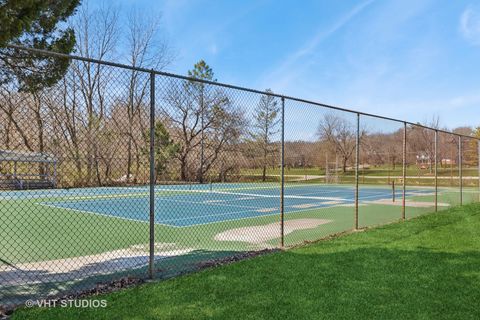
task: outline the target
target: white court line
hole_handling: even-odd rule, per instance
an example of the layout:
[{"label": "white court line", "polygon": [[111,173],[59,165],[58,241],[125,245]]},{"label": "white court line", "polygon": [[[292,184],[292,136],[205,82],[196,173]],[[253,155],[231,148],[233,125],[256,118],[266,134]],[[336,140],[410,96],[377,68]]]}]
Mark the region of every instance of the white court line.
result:
[{"label": "white court line", "polygon": [[[147,220],[136,219],[118,216],[116,215],[106,214],[93,211],[83,210],[65,207],[57,206],[51,204],[45,203],[35,203],[40,205],[57,209],[61,209],[69,211],[73,211],[73,212],[85,214],[85,213],[90,214],[97,215],[110,218],[125,220],[129,221],[138,222],[149,224],[149,221]],[[169,227],[177,227],[171,225],[160,223],[154,223],[156,224],[163,225]]]},{"label": "white court line", "polygon": [[[36,194],[14,195],[10,195],[6,197],[0,197],[0,199],[9,200],[18,200],[42,198],[62,198],[62,201],[75,200],[102,199],[123,198],[140,197],[149,195],[148,189],[145,187],[130,187],[126,188],[118,187],[109,187],[104,190],[111,191],[134,191],[127,193],[101,194],[91,194],[96,191],[103,192],[102,188],[95,190],[95,188],[86,188],[84,192],[83,189],[76,189],[69,191],[77,193],[72,195],[64,192],[64,190],[55,190],[52,192],[45,193],[34,195]],[[332,185],[306,184],[300,184],[296,185],[286,185],[286,191],[290,188],[300,188],[304,187],[309,188],[318,188],[319,190],[315,192],[301,193],[305,196],[311,194],[328,194],[342,192],[352,190],[352,186],[338,185],[334,185],[332,191]],[[190,189],[160,188],[156,187],[155,191],[169,193],[178,193],[179,195],[191,193],[206,193],[211,192],[205,184],[205,189],[189,190]],[[239,188],[225,188],[212,191],[217,192],[224,192],[240,190],[249,190],[264,189],[277,190],[278,186],[273,185],[260,187],[251,186],[247,186]],[[362,190],[368,190],[368,188],[362,188]],[[366,193],[370,191],[362,191]],[[258,196],[257,194],[253,194],[254,196]],[[141,192],[135,192],[136,190]],[[82,194],[83,192],[87,194]]]},{"label": "white court line", "polygon": [[[223,206],[240,208],[263,209],[266,207],[260,206],[251,206],[247,205],[229,204],[225,202],[234,202],[238,199],[225,200],[224,202],[209,202],[207,203],[204,201],[189,200],[185,199],[165,198],[162,200],[169,202],[180,203],[197,204],[204,205],[219,206]],[[344,199],[336,198],[332,199],[330,198],[326,199],[322,198],[304,197],[299,198],[302,199],[309,199],[319,201],[317,200],[338,201],[350,201],[350,199]],[[279,196],[263,196],[257,198],[270,198],[279,199]],[[296,199],[299,197],[285,196],[284,199],[292,198]],[[316,202],[323,206],[323,202]],[[293,207],[291,205],[285,207]],[[255,198],[254,200],[260,200]]]},{"label": "white court line", "polygon": [[[376,195],[364,196],[359,197],[359,201],[361,201],[367,199],[373,198],[378,196],[382,196],[385,194],[374,194]],[[415,194],[409,193],[411,194],[406,193],[406,197],[409,196],[418,196],[423,194],[418,194],[413,193]],[[401,197],[395,197],[399,199],[403,198],[401,196],[399,196]],[[392,197],[388,197],[384,199],[389,199]],[[355,201],[355,199],[351,199],[350,201]],[[381,200],[380,198],[379,200]]]},{"label": "white court line", "polygon": [[[154,199],[170,202],[180,203],[195,204],[217,206],[221,206],[241,208],[260,209],[265,208],[260,206],[254,206],[242,205],[234,204],[236,205],[230,204],[217,202],[213,202],[205,203],[205,200],[188,200],[176,199],[173,197],[157,197]],[[74,200],[71,199],[63,201],[62,200],[58,201],[44,202],[39,204],[63,203],[75,203],[79,202]],[[66,207],[51,205],[58,208],[64,208]],[[103,198],[98,201],[106,200],[112,200]],[[92,201],[97,199],[91,199],[87,199],[87,201]],[[237,201],[234,199],[230,200],[225,201]],[[137,198],[140,200],[142,198]],[[147,198],[143,200],[148,200]]]},{"label": "white court line", "polygon": [[[192,216],[180,218],[167,219],[163,219],[159,222],[155,222],[155,224],[164,225],[164,226],[181,228],[179,227],[190,227],[198,224],[193,224],[185,226],[177,226],[164,223],[167,222],[171,222],[187,220],[193,220],[206,217],[227,216],[236,214],[249,213],[261,213],[254,210],[241,210],[243,211],[238,211],[218,214],[214,214],[198,216]],[[51,204],[43,203],[37,203],[41,205],[57,209],[70,210],[79,213],[84,213],[97,215],[106,217],[113,218],[130,221],[146,223],[150,222],[147,220],[143,220],[124,217],[119,216],[111,214],[101,213],[93,211],[77,209],[65,207],[57,206]],[[242,217],[245,218],[254,218],[264,216],[264,214],[260,214],[253,217]],[[223,222],[221,221],[212,221],[210,223]],[[237,218],[232,220],[238,220]]]},{"label": "white court line", "polygon": [[[480,193],[480,190],[474,191],[476,190],[463,190],[463,193],[467,193],[478,194]],[[459,192],[458,190],[457,192]]]},{"label": "white court line", "polygon": [[[170,222],[188,220],[192,219],[194,221],[199,218],[221,216],[230,216],[235,214],[248,213],[254,213],[259,211],[253,210],[240,211],[218,214],[199,216],[192,216],[180,218],[161,220],[155,224],[176,228],[182,228],[215,223],[220,223],[231,220],[214,221],[205,223],[197,223],[185,226],[179,226],[162,223],[163,222]],[[144,223],[148,223],[148,221],[144,220],[123,217],[109,214],[105,214],[96,212],[52,205],[47,203],[38,203],[45,206],[66,210],[71,210],[75,212],[92,214],[106,217]],[[74,197],[70,200],[104,200],[123,197],[126,198],[131,196],[138,197],[143,195],[139,193],[132,194],[124,194],[96,196],[78,197]],[[327,200],[353,202],[355,199],[344,199],[336,197],[315,197],[299,196],[291,195],[284,198],[300,199]],[[263,195],[243,193],[213,191],[214,193],[230,195],[240,195],[253,197],[252,201],[257,198],[278,198],[280,195]],[[320,202],[319,207],[306,210],[296,210],[285,212],[289,214],[317,210],[323,208],[328,209],[339,205],[329,205]],[[202,204],[202,202],[188,201],[184,201],[176,199],[172,199],[172,196],[162,196],[157,198],[169,201],[196,204]],[[167,189],[162,191],[175,192],[182,191],[186,193],[198,192],[205,193],[212,193],[208,190],[175,190]],[[257,218],[273,215],[277,215],[278,213],[266,214],[256,215],[252,217],[243,217],[232,220],[239,220]],[[243,206],[223,204],[216,204],[216,205],[237,207],[242,208],[261,209],[264,207],[250,206]],[[384,195],[383,192],[369,196],[361,197],[360,200]],[[410,190],[409,195],[423,195],[419,193]],[[56,202],[72,202],[65,199]],[[327,193],[334,193],[339,191],[332,190]],[[288,208],[294,208],[294,205],[286,206]],[[229,201],[236,201],[239,199],[226,200]],[[183,193],[178,196],[184,196]],[[215,206],[215,203],[210,204]],[[274,187],[267,187],[270,189]],[[306,186],[312,187],[307,184]],[[250,200],[247,198],[244,200]]]},{"label": "white court line", "polygon": [[[142,222],[146,222],[142,220],[127,218],[114,215],[106,214],[85,210],[75,209],[44,203],[39,204],[46,205],[51,207],[72,210],[80,212],[92,213],[110,217],[118,218],[128,220]],[[285,196],[284,198],[316,200],[339,201],[350,202],[354,202],[354,199],[347,199],[328,197],[317,197],[295,196]],[[232,205],[224,203],[220,203],[208,203],[208,205],[227,206],[227,207],[244,208],[257,210],[265,208],[258,206]],[[278,198],[278,195],[274,196],[270,195],[261,195],[225,192],[214,192],[216,193],[230,195],[242,195],[251,196],[259,198]],[[198,204],[207,204],[203,201],[196,201],[186,200],[172,199],[168,197],[160,197],[166,201],[179,203]],[[359,201],[383,195],[383,194],[376,194],[369,196],[360,197]],[[252,212],[252,210],[245,211],[240,211],[232,213],[227,213],[227,215],[238,213]],[[324,203],[319,202],[318,206],[329,207],[329,205]],[[183,218],[180,220],[194,218],[197,216],[192,216],[187,218]],[[177,221],[174,219],[170,219],[168,220],[160,220],[163,221]],[[228,201],[236,201],[236,198],[231,200],[225,200]],[[286,206],[287,207],[294,207],[294,205]],[[104,197],[100,200],[106,200]],[[59,203],[67,201],[62,201],[58,201]],[[69,201],[67,202],[76,202],[74,201]],[[94,200],[93,198],[88,200]]]},{"label": "white court line", "polygon": [[[310,197],[298,195],[288,195],[283,198],[302,199],[323,200],[342,201],[346,200],[346,199],[335,197]],[[249,196],[265,198],[277,198],[280,196],[278,195],[262,195],[256,194],[242,193],[226,192],[218,191],[214,191],[214,193],[221,194],[232,195]]]},{"label": "white court line", "polygon": [[[228,206],[225,202],[232,202],[242,200],[253,200],[257,198],[279,198],[279,195],[267,195],[255,194],[241,193],[217,191],[199,190],[193,190],[197,193],[233,195],[243,196],[247,196],[250,198],[243,198],[220,200],[215,199],[196,201],[184,201],[177,199],[171,199],[173,196],[159,196],[155,199],[170,201],[201,204],[207,204],[223,203],[223,205]],[[109,195],[97,196],[85,196],[71,197],[52,202],[75,202],[78,200],[110,200],[116,198],[140,198],[142,194],[131,193],[129,194]],[[350,198],[330,197],[313,197],[305,196],[311,193],[309,193],[302,195],[287,195],[283,198],[320,200],[339,201],[350,201],[355,200]],[[360,199],[367,199],[378,196],[389,196],[389,194],[370,192],[372,196],[361,196]],[[415,191],[409,191],[406,195],[413,196],[420,196],[424,194],[420,193],[416,193]],[[244,206],[234,205],[235,207],[258,208],[257,206]],[[184,194],[180,194],[179,196],[184,196]],[[329,192],[333,194],[333,191]]]},{"label": "white court line", "polygon": [[223,203],[216,202],[206,203],[203,201],[185,200],[173,199],[165,198],[164,201],[179,203],[198,204],[202,205],[221,206],[243,208],[260,209],[264,207],[255,206],[239,205],[235,205]]},{"label": "white court line", "polygon": [[[224,223],[229,221],[233,221],[251,219],[273,216],[279,215],[277,211],[276,213],[273,213],[263,214],[251,217],[244,217],[228,220],[215,221],[203,223],[196,223],[191,225],[183,226],[177,226],[167,225],[169,226],[179,228],[184,228],[193,227],[212,224]],[[316,207],[318,208],[312,208],[301,210],[294,210],[286,212],[285,213],[289,215],[292,214],[309,212],[314,211],[321,209],[321,208]],[[334,205],[323,207],[327,209],[330,208],[339,207],[342,205],[340,204],[336,205]],[[228,214],[218,214],[214,216],[230,215]],[[188,219],[190,218],[186,218],[184,219]]]},{"label": "white court line", "polygon": [[[192,216],[180,218],[175,218],[163,220],[160,221],[165,222],[171,222],[187,220],[193,219],[192,220],[211,217],[224,216],[247,213],[262,213],[258,211],[246,210],[242,210],[244,211],[238,211],[225,213],[213,214],[198,216]],[[258,217],[263,216],[262,214],[255,216]],[[279,210],[279,207],[274,210]],[[222,221],[218,221],[216,222],[220,222]]]},{"label": "white court line", "polygon": [[[198,216],[190,216],[181,218],[165,219],[155,222],[155,224],[167,226],[167,227],[182,228],[215,223],[219,223],[227,221],[248,219],[264,217],[264,216],[277,215],[278,212],[270,214],[264,214],[264,212],[260,212],[257,210],[241,210],[243,211],[238,211],[218,214],[214,214]],[[195,221],[197,219],[212,217],[229,216],[237,214],[242,214],[244,213],[253,213],[256,215],[252,217],[242,217],[234,219],[217,221],[213,221],[205,223],[197,223],[184,226],[178,226],[170,224],[164,222],[173,222],[178,221],[191,220]],[[65,207],[57,206],[52,204],[44,203],[37,203],[41,205],[58,209],[66,210],[70,210],[74,212],[92,214],[106,217],[111,218],[124,220],[145,223],[149,223],[148,220],[143,220],[124,217],[119,216],[110,214],[101,213],[93,211],[77,209]],[[303,212],[316,210],[321,209],[321,205],[325,208],[334,207],[337,205],[325,205],[320,202],[317,208],[310,208],[306,210],[295,210],[286,212],[287,214]],[[263,209],[263,207],[247,207],[245,208],[258,209]],[[197,204],[199,204],[195,202],[181,201],[182,202]],[[293,204],[290,206],[286,206],[286,208],[295,208]],[[173,199],[170,201],[177,202],[181,202]],[[263,213],[259,215],[255,213]],[[280,210],[279,208],[276,210]]]}]

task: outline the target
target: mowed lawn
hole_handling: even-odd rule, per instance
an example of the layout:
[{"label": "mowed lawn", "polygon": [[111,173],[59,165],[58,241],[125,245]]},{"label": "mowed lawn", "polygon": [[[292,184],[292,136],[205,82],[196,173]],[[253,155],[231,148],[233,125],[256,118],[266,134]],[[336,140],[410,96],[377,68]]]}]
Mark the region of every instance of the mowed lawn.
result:
[{"label": "mowed lawn", "polygon": [[91,299],[107,299],[109,305],[105,308],[93,309],[37,308],[16,310],[12,319],[350,319],[480,319],[480,204],[473,204],[447,210],[440,213],[427,215],[404,222],[355,233],[278,253],[271,254],[161,282],[152,283],[106,295],[96,296]]}]

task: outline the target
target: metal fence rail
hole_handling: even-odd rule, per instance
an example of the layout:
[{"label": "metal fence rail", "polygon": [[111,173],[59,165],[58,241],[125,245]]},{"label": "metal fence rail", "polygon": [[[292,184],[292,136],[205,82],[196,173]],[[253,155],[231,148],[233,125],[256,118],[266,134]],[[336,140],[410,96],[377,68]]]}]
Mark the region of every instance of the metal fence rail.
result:
[{"label": "metal fence rail", "polygon": [[[62,79],[50,87],[29,86],[19,75],[1,83],[0,99],[0,305],[18,304],[27,299],[75,293],[126,277],[143,278],[166,278],[210,265],[215,261],[255,251],[295,245],[345,231],[388,223],[480,200],[480,144],[477,138],[395,119],[346,109],[273,93],[86,58],[28,49],[30,53],[56,59],[69,59],[70,65]],[[53,164],[29,160],[44,154]],[[13,50],[27,50],[13,45]],[[28,175],[29,183],[22,181]]]}]

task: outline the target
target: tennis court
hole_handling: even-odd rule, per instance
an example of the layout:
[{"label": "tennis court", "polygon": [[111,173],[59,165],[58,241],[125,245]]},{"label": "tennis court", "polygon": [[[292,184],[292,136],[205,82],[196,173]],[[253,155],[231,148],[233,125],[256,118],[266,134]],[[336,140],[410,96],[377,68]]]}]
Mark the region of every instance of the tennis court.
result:
[{"label": "tennis court", "polygon": [[[175,227],[184,227],[225,221],[245,219],[271,215],[278,215],[280,211],[280,187],[275,184],[235,184],[174,185],[160,186],[155,187],[155,223]],[[36,199],[37,204],[44,206],[65,209],[80,213],[98,215],[121,219],[145,222],[149,221],[149,188],[141,187],[120,188],[116,187],[108,188],[85,188],[79,189],[12,192],[8,194],[8,200]],[[314,184],[293,184],[285,186],[284,205],[284,211],[287,217],[289,213],[335,206],[354,205],[354,186]],[[386,199],[392,200],[394,194],[390,186],[366,187],[359,189],[359,203]],[[406,196],[411,197],[431,194],[431,190],[427,188],[408,189]],[[396,189],[395,198],[400,202],[402,190]]]}]

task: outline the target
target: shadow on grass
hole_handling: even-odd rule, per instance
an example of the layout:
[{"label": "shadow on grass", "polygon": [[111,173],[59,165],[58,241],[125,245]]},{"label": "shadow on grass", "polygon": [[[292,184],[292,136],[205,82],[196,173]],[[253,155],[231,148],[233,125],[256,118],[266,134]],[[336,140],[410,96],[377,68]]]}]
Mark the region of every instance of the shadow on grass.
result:
[{"label": "shadow on grass", "polygon": [[[19,305],[30,299],[34,300],[49,297],[54,298],[69,295],[74,296],[86,290],[90,293],[110,282],[127,277],[142,280],[148,278],[148,256],[140,257],[122,257],[83,265],[68,272],[49,272],[40,268],[20,268],[15,265],[2,260],[2,264],[9,267],[7,271],[0,269],[0,277],[5,280],[0,284],[0,308],[3,304],[8,310],[15,305]],[[196,250],[185,254],[176,256],[164,257],[160,255],[155,257],[155,278],[164,279],[197,270],[203,267],[205,263],[217,261],[244,253],[240,251],[214,251]],[[121,267],[121,271],[113,272]]]}]

